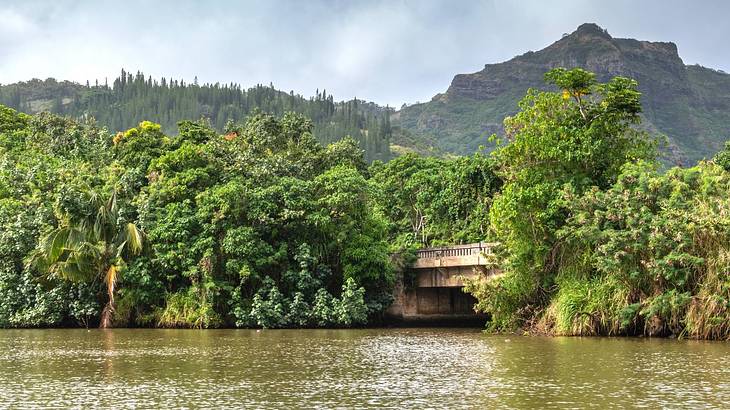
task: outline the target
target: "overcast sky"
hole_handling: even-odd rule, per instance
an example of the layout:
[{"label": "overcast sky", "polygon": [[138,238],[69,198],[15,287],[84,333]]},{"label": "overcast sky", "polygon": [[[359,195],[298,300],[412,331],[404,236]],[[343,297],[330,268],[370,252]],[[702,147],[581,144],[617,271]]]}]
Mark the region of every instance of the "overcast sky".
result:
[{"label": "overcast sky", "polygon": [[478,71],[487,63],[500,62],[530,50],[540,50],[584,22],[597,22],[613,36],[675,42],[685,63],[696,63],[730,72],[730,1],[619,0],[615,1],[478,0],[346,1],[327,0],[257,1],[64,1],[0,0],[0,83],[50,77],[81,82],[116,78],[121,68],[147,74],[192,80],[197,74],[200,82],[237,82],[245,86],[273,83],[279,89],[309,95],[324,87],[338,99],[362,98],[393,106],[427,100],[446,89],[455,74]]}]

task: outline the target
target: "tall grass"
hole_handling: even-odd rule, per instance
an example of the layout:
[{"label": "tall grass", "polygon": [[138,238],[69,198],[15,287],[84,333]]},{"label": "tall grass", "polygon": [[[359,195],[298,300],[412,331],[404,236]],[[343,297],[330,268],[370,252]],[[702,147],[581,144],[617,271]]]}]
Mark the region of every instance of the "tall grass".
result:
[{"label": "tall grass", "polygon": [[697,278],[696,291],[688,307],[685,323],[685,334],[692,338],[715,339],[730,339],[730,200],[726,197],[710,201],[705,201],[698,203],[695,209],[697,214],[705,223],[696,225],[694,232],[693,239],[698,251],[702,252],[705,257],[705,263]]}]

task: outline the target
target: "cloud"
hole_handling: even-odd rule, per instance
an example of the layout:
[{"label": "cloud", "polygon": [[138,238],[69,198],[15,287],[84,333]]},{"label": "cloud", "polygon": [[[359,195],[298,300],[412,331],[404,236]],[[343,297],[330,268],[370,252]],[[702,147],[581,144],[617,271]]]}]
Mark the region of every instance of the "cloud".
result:
[{"label": "cloud", "polygon": [[16,11],[12,10],[0,10],[0,19],[3,23],[0,27],[0,33],[3,39],[17,39],[32,32],[35,28],[35,27],[29,19]]},{"label": "cloud", "polygon": [[359,97],[398,107],[402,102],[424,101],[445,90],[456,73],[480,71],[484,64],[503,61],[526,51],[543,48],[586,21],[597,22],[615,36],[676,42],[684,60],[730,71],[730,53],[724,43],[730,35],[730,26],[724,20],[730,13],[730,2],[705,1],[702,8],[674,0],[629,1],[619,0],[612,2],[568,0],[549,2],[535,0],[513,1],[382,0],[354,1],[323,0],[229,1],[207,2],[191,1],[121,2],[85,0],[56,2],[11,0],[0,3],[0,83],[50,77],[79,81],[113,79],[122,67],[133,72],[139,70],[155,77],[199,78],[201,82],[237,82],[245,86],[273,83],[279,88],[311,96],[316,89],[326,89],[340,99]]}]

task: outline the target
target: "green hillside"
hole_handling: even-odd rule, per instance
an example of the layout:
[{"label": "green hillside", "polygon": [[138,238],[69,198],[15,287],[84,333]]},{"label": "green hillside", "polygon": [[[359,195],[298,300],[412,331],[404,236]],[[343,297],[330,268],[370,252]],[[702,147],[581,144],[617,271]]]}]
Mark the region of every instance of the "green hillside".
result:
[{"label": "green hillside", "polygon": [[191,84],[182,81],[163,78],[156,80],[139,72],[134,75],[122,70],[121,75],[110,84],[82,84],[52,79],[41,80],[35,79],[25,82],[0,86],[0,104],[31,114],[47,111],[73,117],[91,116],[112,131],[122,131],[134,127],[145,119],[159,123],[167,133],[176,133],[178,121],[193,118],[206,118],[218,131],[223,131],[229,121],[240,122],[256,110],[278,115],[291,111],[303,114],[315,123],[314,133],[319,141],[325,144],[350,136],[356,140],[364,151],[368,160],[388,160],[390,156],[389,146],[392,133],[388,114],[392,109],[356,99],[350,101],[336,102],[332,96],[323,91],[310,98],[305,98],[292,92],[286,93],[269,86],[258,85],[247,90],[236,84],[198,84],[197,79]]}]

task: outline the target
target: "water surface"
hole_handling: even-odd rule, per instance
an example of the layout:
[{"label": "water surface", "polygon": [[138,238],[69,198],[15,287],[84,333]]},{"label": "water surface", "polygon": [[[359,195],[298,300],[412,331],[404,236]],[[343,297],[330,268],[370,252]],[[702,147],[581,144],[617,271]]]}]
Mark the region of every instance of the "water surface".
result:
[{"label": "water surface", "polygon": [[623,407],[730,408],[730,343],[639,339],[518,337],[485,335],[478,330],[457,329],[280,330],[168,330],[134,329],[106,330],[57,329],[53,330],[0,330],[0,408],[15,407],[193,408],[206,407],[295,408],[613,408]]}]

